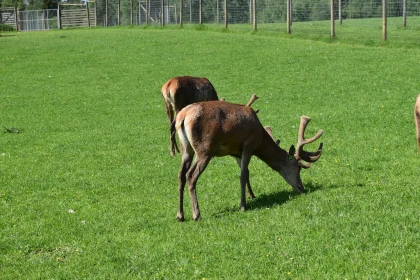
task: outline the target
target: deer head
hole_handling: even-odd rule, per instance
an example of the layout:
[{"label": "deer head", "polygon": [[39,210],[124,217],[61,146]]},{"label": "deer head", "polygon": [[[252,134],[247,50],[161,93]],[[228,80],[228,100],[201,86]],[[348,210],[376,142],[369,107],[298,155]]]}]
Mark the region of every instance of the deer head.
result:
[{"label": "deer head", "polygon": [[[300,176],[300,172],[302,168],[306,169],[310,167],[313,162],[317,161],[320,157],[322,153],[323,143],[320,143],[317,151],[313,152],[308,152],[303,149],[305,145],[311,143],[315,141],[323,134],[323,130],[319,130],[316,135],[309,139],[305,139],[304,134],[307,126],[310,120],[310,118],[306,116],[301,116],[298,138],[297,148],[292,145],[289,150],[288,155],[288,161],[280,166],[277,170],[280,174],[292,187],[296,191],[300,193],[304,192],[304,186]],[[269,135],[272,137],[272,134]]]}]

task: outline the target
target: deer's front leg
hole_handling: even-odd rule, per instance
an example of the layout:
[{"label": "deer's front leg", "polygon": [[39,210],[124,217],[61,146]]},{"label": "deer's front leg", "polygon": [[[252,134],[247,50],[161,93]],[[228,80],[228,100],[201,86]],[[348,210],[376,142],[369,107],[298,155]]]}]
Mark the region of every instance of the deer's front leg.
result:
[{"label": "deer's front leg", "polygon": [[[241,161],[241,174],[240,178],[241,190],[241,196],[240,209],[243,211],[247,210],[246,209],[246,193],[245,188],[248,182],[249,185],[249,171],[248,166],[251,158],[245,150],[242,154]],[[253,195],[252,191],[251,189],[250,196],[251,194]]]},{"label": "deer's front leg", "polygon": [[[248,197],[251,199],[255,198],[255,196],[252,190],[250,183],[249,178],[248,179],[246,185],[248,192]],[[240,168],[241,168],[241,158],[237,157],[235,157],[236,160]]]}]

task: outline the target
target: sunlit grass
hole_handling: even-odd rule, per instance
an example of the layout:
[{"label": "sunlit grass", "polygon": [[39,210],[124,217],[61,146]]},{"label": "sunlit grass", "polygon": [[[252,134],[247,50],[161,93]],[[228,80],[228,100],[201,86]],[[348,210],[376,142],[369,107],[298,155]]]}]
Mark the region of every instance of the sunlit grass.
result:
[{"label": "sunlit grass", "polygon": [[[388,44],[330,43],[262,32],[197,30],[186,28],[115,28],[7,34],[0,39],[0,231],[1,279],[95,279],[186,279],[241,279],[414,279],[418,276],[419,200],[418,159],[412,110],[419,91],[418,79],[420,51],[415,44],[409,47]],[[177,183],[180,157],[169,157],[169,131],[159,87],[175,75],[192,75],[209,77],[220,96],[231,102],[245,103],[254,92],[261,97],[254,104],[263,125],[271,125],[275,136],[285,149],[296,143],[300,114],[312,117],[307,136],[323,128],[324,153],[320,160],[301,174],[308,193],[299,196],[276,174],[260,161],[254,158],[250,164],[251,182],[257,198],[247,203],[249,211],[239,212],[239,168],[233,158],[214,158],[198,181],[198,195],[203,218],[199,223],[192,221],[188,196],[185,203],[186,223],[176,223]],[[6,129],[17,128],[20,134]]]}]

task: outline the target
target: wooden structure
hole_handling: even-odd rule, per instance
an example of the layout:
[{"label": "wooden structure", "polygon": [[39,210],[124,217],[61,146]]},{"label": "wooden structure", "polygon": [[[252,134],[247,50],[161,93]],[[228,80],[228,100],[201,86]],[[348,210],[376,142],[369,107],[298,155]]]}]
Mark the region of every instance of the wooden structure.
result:
[{"label": "wooden structure", "polygon": [[[86,4],[58,4],[58,29],[69,28],[92,27],[96,27],[96,2],[86,2]],[[89,7],[89,3],[93,4],[93,9]]]},{"label": "wooden structure", "polygon": [[0,8],[0,23],[3,24],[9,25],[13,27],[17,30],[19,30],[19,26],[18,21],[19,20],[18,13],[18,9],[15,7],[11,7],[13,8]]}]

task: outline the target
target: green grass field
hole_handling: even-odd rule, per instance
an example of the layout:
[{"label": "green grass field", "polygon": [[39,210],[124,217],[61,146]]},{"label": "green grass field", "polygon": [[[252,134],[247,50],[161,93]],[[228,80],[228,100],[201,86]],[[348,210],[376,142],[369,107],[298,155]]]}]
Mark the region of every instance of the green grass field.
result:
[{"label": "green grass field", "polygon": [[[0,42],[0,279],[416,279],[419,274],[420,214],[419,171],[420,156],[417,152],[413,114],[414,100],[420,91],[419,74],[420,48],[402,45],[366,45],[348,42],[321,42],[279,34],[170,28],[110,28],[24,33],[1,33]],[[323,128],[324,153],[320,160],[301,173],[308,192],[298,196],[279,175],[255,157],[250,163],[250,179],[257,198],[248,201],[246,213],[239,211],[240,194],[239,169],[234,159],[227,157],[213,159],[199,180],[197,189],[202,218],[199,222],[192,221],[190,203],[187,193],[185,206],[186,222],[176,222],[178,175],[181,157],[169,157],[169,131],[160,89],[165,80],[177,75],[205,76],[210,79],[221,97],[231,102],[246,103],[253,92],[261,98],[253,104],[263,125],[270,125],[284,150],[296,143],[300,115],[307,115],[313,118],[307,130],[308,136]]]}]

